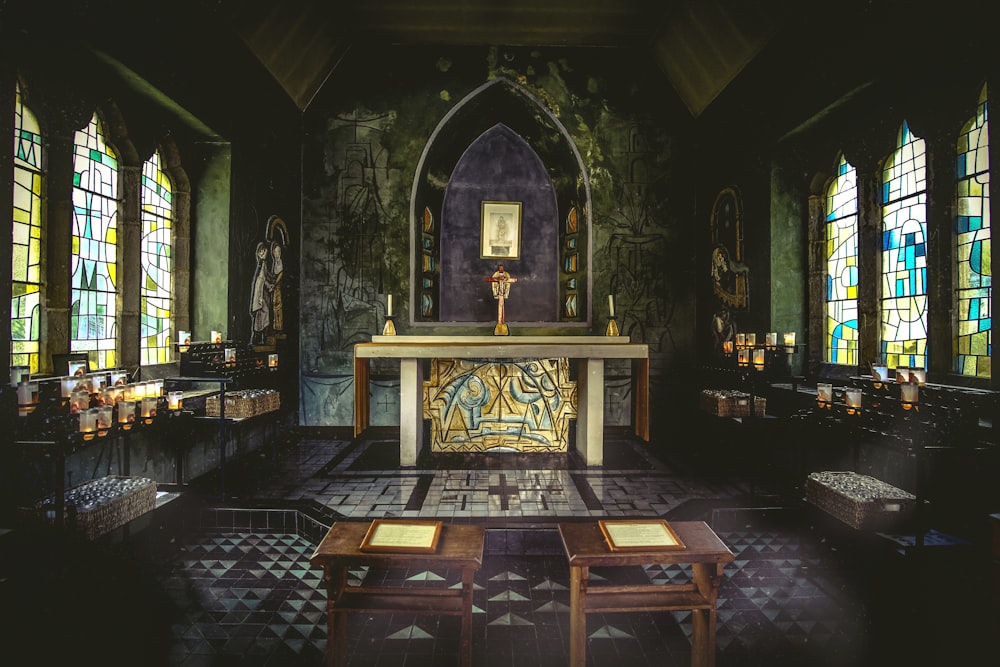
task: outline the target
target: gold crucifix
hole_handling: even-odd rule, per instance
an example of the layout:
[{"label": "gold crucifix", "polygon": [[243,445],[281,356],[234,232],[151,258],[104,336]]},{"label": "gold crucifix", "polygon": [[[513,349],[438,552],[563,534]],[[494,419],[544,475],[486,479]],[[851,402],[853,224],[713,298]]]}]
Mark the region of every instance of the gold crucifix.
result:
[{"label": "gold crucifix", "polygon": [[509,335],[509,330],[505,321],[505,301],[509,296],[511,283],[517,282],[518,279],[511,277],[509,273],[505,271],[503,265],[498,265],[497,270],[489,277],[485,278],[485,281],[491,283],[493,297],[498,301],[497,323],[494,329],[494,335]]}]

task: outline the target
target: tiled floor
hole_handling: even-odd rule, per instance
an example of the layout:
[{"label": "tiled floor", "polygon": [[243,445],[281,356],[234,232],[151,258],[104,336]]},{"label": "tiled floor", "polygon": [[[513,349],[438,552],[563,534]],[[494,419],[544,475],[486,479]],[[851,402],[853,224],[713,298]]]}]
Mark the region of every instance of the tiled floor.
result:
[{"label": "tiled floor", "polygon": [[[0,600],[21,612],[4,626],[3,646],[32,646],[34,665],[87,663],[87,656],[101,655],[101,664],[183,667],[226,665],[319,666],[326,646],[325,597],[318,570],[309,568],[308,557],[332,521],[391,517],[432,517],[455,523],[477,522],[487,526],[484,562],[475,579],[473,636],[474,665],[523,667],[567,664],[569,572],[555,526],[561,521],[628,516],[707,520],[737,558],[725,568],[718,605],[717,664],[721,667],[846,667],[876,665],[978,665],[977,652],[990,646],[985,570],[968,549],[947,544],[905,557],[894,555],[889,539],[863,540],[791,499],[753,489],[746,476],[701,472],[629,438],[610,437],[606,467],[586,469],[569,456],[425,457],[415,469],[399,469],[392,439],[358,441],[310,432],[258,453],[227,468],[224,491],[219,479],[200,479],[193,489],[209,502],[199,510],[201,530],[185,536],[171,561],[151,564],[139,554],[89,554],[65,564],[48,549],[29,566],[38,578],[34,586]],[[349,619],[349,665],[457,665],[458,619],[431,616],[375,615]],[[690,614],[680,612],[592,615],[587,625],[588,665],[690,665]],[[353,570],[351,580],[418,586],[455,586],[458,572],[417,570],[367,571]],[[594,584],[674,581],[689,576],[685,568],[648,566],[593,572]],[[46,641],[59,628],[62,642]]]}]

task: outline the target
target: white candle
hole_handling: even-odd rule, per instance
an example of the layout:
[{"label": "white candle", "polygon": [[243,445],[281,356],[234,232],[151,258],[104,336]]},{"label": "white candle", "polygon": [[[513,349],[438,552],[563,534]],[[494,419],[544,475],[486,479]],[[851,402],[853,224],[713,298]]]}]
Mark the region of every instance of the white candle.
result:
[{"label": "white candle", "polygon": [[387,316],[390,317],[393,315],[392,302],[392,294],[388,294],[387,297]]},{"label": "white candle", "polygon": [[613,318],[615,317],[614,295],[608,295],[609,316]]}]

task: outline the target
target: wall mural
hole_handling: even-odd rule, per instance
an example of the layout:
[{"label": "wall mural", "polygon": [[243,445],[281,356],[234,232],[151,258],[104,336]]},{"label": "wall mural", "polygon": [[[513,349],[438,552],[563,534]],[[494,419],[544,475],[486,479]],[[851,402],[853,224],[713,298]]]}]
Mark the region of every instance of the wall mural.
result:
[{"label": "wall mural", "polygon": [[285,301],[284,268],[283,254],[287,252],[289,242],[287,226],[282,218],[272,214],[267,223],[265,240],[259,241],[255,250],[255,269],[251,283],[251,293],[249,307],[251,326],[251,345],[273,349],[278,341],[286,338],[284,305]]},{"label": "wall mural", "polygon": [[735,339],[736,327],[733,311],[744,312],[749,311],[749,269],[743,262],[743,219],[742,203],[738,190],[732,186],[720,190],[713,206],[710,219],[711,241],[710,274],[713,292],[718,304],[712,317],[712,329],[716,351],[721,351],[723,342]]},{"label": "wall mural", "polygon": [[[673,167],[672,138],[659,101],[619,89],[617,80],[589,78],[586,70],[607,71],[607,64],[548,60],[537,50],[486,49],[486,76],[466,60],[458,71],[427,59],[425,81],[420,78],[417,61],[410,62],[416,74],[395,87],[380,85],[380,74],[371,73],[371,94],[358,93],[382,110],[374,112],[352,101],[353,109],[314,106],[307,118],[304,163],[307,179],[303,200],[301,308],[302,423],[306,425],[348,425],[353,423],[352,345],[370,340],[384,322],[386,294],[395,293],[403,309],[397,322],[440,323],[436,302],[441,208],[451,166],[482,130],[473,123],[448,123],[467,134],[434,135],[460,99],[500,76],[506,84],[492,86],[467,116],[506,110],[500,121],[513,119],[515,131],[539,151],[552,177],[558,203],[558,301],[555,319],[605,330],[605,295],[614,293],[622,334],[650,345],[653,394],[660,390],[659,374],[674,364],[689,364],[694,357],[695,258],[691,255],[694,201],[686,170]],[[556,379],[552,396],[526,390],[541,381],[535,375],[507,369],[503,420],[515,416],[537,434],[552,424],[542,447],[562,447],[563,419],[572,408],[571,391]],[[442,443],[460,432],[496,448],[501,422],[467,410],[456,392],[448,403],[441,400],[458,377],[443,382],[433,408]],[[398,418],[398,387],[390,379],[398,369],[372,364],[372,424]],[[608,425],[628,422],[628,387],[629,364],[607,363],[607,385],[619,389],[605,402]],[[486,388],[497,379],[464,372],[464,392],[475,382]],[[425,158],[436,167],[420,174],[419,197],[411,169]],[[522,88],[545,105],[545,113],[526,96],[508,94],[510,86]],[[569,133],[564,140],[550,130],[556,119]],[[491,324],[497,306],[486,288]],[[443,71],[454,90],[439,89]],[[610,100],[628,100],[629,110],[622,110]],[[557,408],[547,401],[559,396]]]},{"label": "wall mural", "polygon": [[[312,212],[315,223],[303,226],[303,254],[311,285],[301,293],[302,312],[315,315],[304,322],[301,345],[303,362],[302,419],[304,424],[351,423],[353,381],[341,381],[349,373],[354,343],[369,341],[372,334],[380,331],[385,318],[386,294],[391,288],[388,277],[393,274],[387,236],[394,213],[384,200],[395,176],[388,166],[389,156],[382,142],[395,117],[395,113],[373,113],[357,110],[349,114],[337,116],[329,121],[326,139],[329,143],[323,165],[324,174],[331,187],[325,193],[321,211]],[[372,422],[378,424],[377,403],[373,401]]]}]

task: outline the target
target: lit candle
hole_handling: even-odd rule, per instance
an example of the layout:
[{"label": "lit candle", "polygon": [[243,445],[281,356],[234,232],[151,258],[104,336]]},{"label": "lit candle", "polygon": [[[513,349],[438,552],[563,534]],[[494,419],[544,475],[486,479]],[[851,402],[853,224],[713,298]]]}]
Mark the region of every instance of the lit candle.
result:
[{"label": "lit candle", "polygon": [[904,366],[900,366],[895,369],[896,381],[898,383],[905,383],[910,381],[910,377],[909,368]]},{"label": "lit candle", "polygon": [[766,347],[771,348],[775,348],[777,345],[777,332],[768,332],[766,334],[765,343]]},{"label": "lit candle", "polygon": [[723,352],[727,355],[731,355],[733,351],[733,340],[727,340],[723,342]]},{"label": "lit candle", "polygon": [[746,333],[746,343],[748,347],[754,347],[756,344],[756,333]]},{"label": "lit candle", "polygon": [[133,400],[123,400],[118,403],[118,423],[123,425],[132,424],[135,419],[136,408],[137,402]]},{"label": "lit candle", "polygon": [[95,408],[91,409],[86,409],[79,412],[79,431],[84,434],[85,439],[88,435],[93,438],[93,433],[96,431],[97,425],[98,410]]},{"label": "lit candle", "polygon": [[918,403],[919,390],[918,389],[919,386],[917,382],[912,381],[903,383],[900,385],[901,393],[901,405],[905,410],[909,410]]},{"label": "lit candle", "polygon": [[746,343],[746,335],[743,333],[736,333],[736,347],[741,348],[745,347]]},{"label": "lit candle", "polygon": [[787,347],[794,347],[796,343],[796,332],[788,332],[783,334],[784,344]]},{"label": "lit candle", "polygon": [[181,409],[182,405],[183,391],[172,391],[168,393],[168,410],[177,410]]},{"label": "lit candle", "polygon": [[387,294],[387,316],[392,318],[393,312],[392,294]]},{"label": "lit candle", "polygon": [[614,296],[609,294],[608,297],[609,316],[613,318],[615,317],[615,311]]},{"label": "lit candle", "polygon": [[211,331],[211,341],[215,343],[222,343],[222,336],[221,332],[217,331]]},{"label": "lit candle", "polygon": [[18,383],[16,392],[19,411],[19,416],[24,416],[34,411],[37,395],[37,384],[24,379]]},{"label": "lit candle", "polygon": [[746,348],[742,348],[738,350],[738,366],[745,367],[749,365],[750,355],[750,350]]},{"label": "lit candle", "polygon": [[832,402],[833,390],[832,384],[828,383],[817,383],[818,403],[819,407],[829,407]]},{"label": "lit candle", "polygon": [[278,367],[278,353],[272,353],[268,355],[268,367],[274,369]]},{"label": "lit candle", "polygon": [[753,349],[753,364],[755,369],[760,371],[764,369],[765,350],[758,348]]},{"label": "lit candle", "polygon": [[851,415],[861,414],[861,409],[862,393],[860,388],[847,388],[845,391],[845,401],[848,408],[847,412]]},{"label": "lit candle", "polygon": [[910,367],[910,380],[916,383],[921,386],[926,385],[926,370],[922,368],[916,367]]}]

